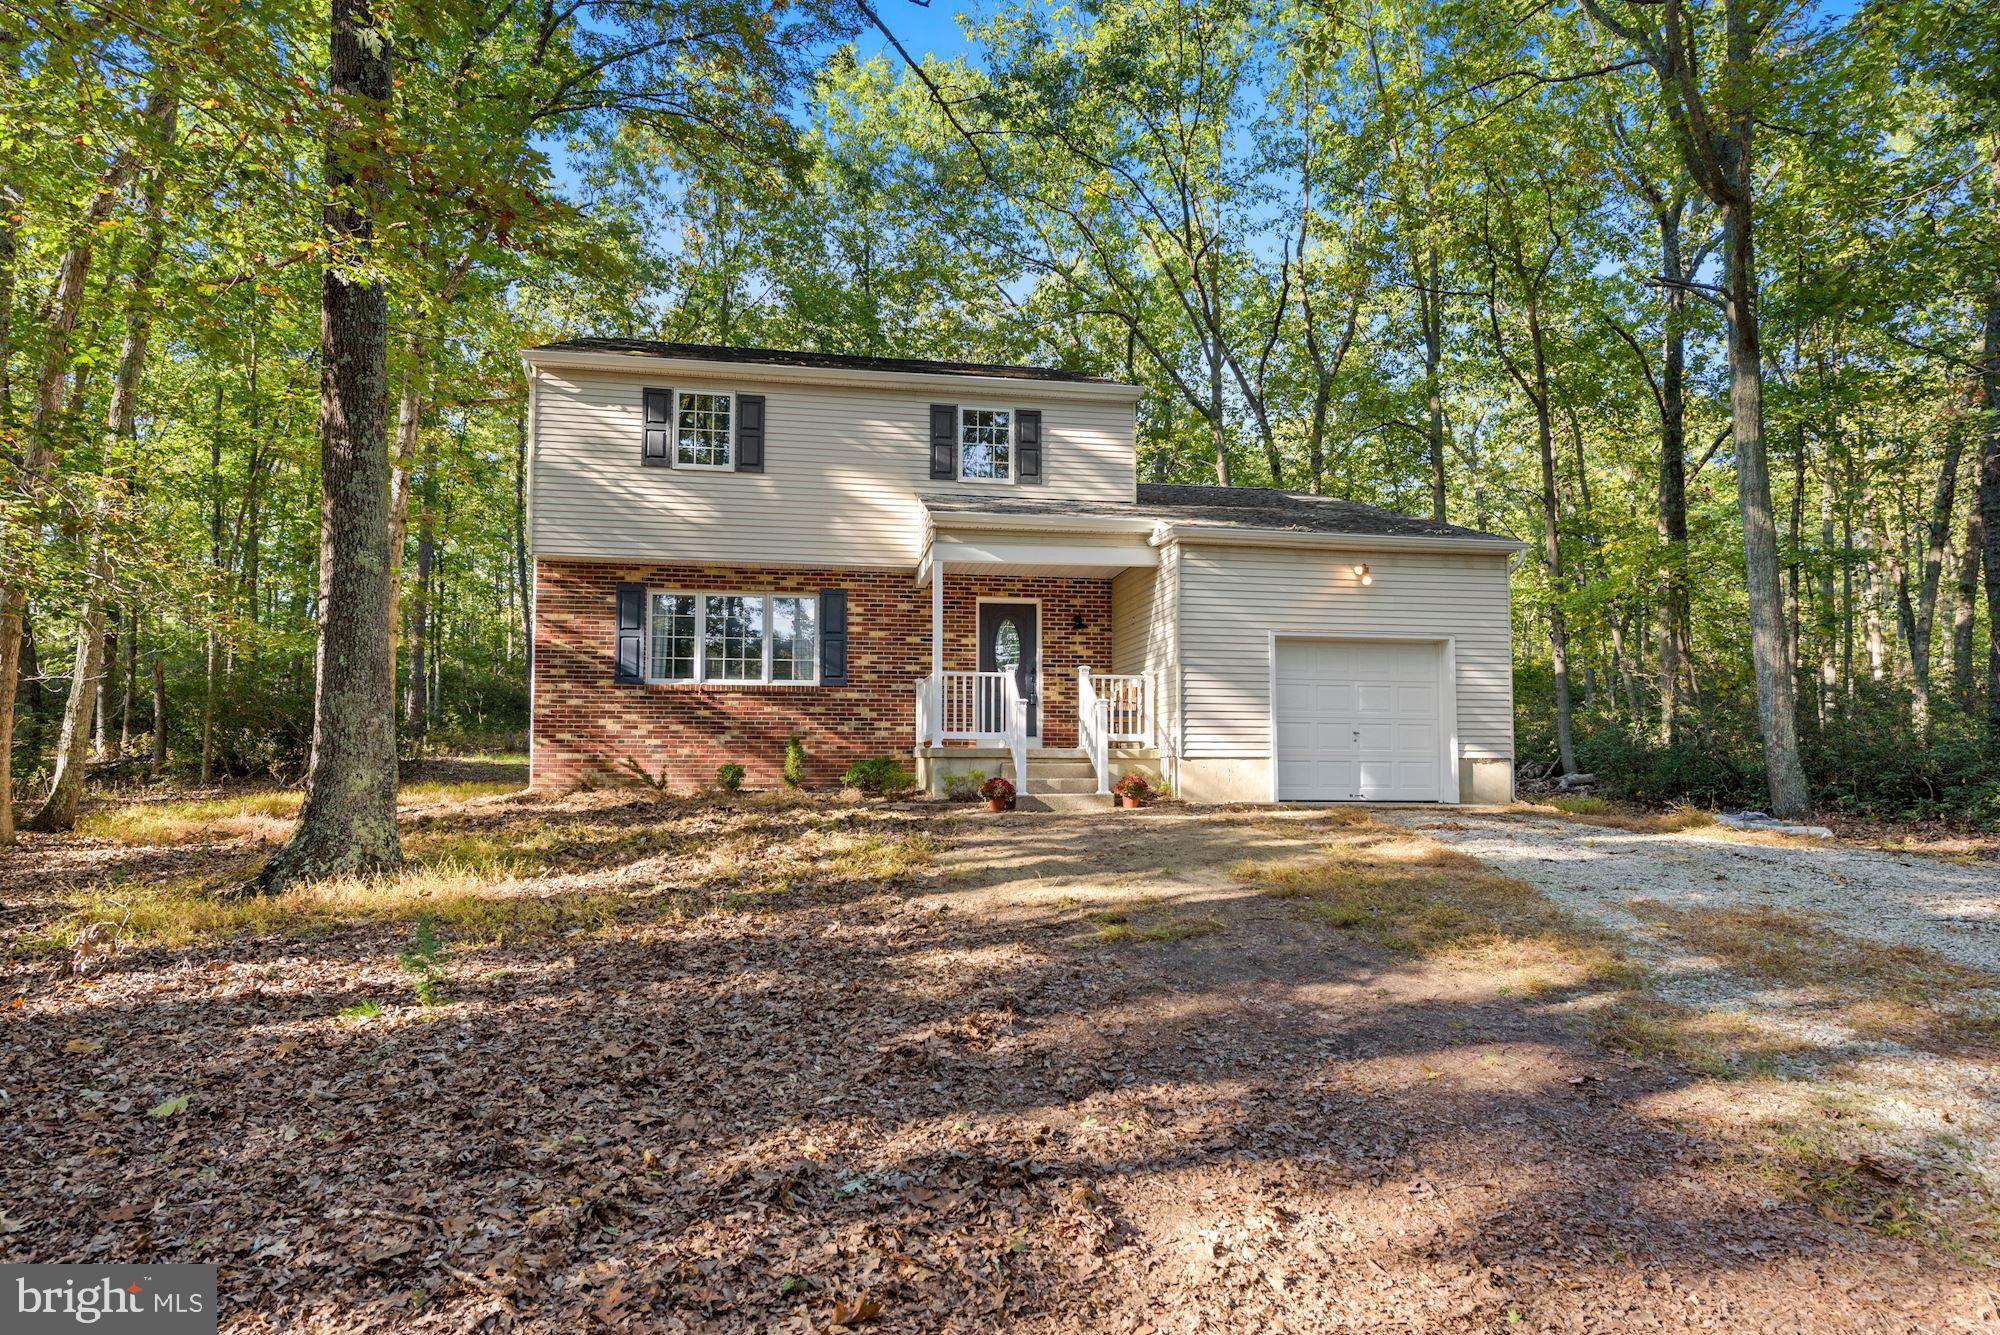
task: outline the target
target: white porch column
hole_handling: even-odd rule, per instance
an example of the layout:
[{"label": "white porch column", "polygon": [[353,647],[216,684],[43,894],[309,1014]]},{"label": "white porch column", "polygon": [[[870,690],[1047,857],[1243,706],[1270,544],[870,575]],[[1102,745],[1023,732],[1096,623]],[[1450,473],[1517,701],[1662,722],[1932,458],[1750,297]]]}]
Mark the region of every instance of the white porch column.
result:
[{"label": "white porch column", "polygon": [[932,688],[935,705],[932,711],[932,735],[929,740],[932,746],[941,745],[943,728],[944,672],[943,658],[944,646],[943,618],[944,600],[943,585],[944,569],[934,550],[931,570],[932,578],[931,598],[932,608],[932,645],[933,663]]}]

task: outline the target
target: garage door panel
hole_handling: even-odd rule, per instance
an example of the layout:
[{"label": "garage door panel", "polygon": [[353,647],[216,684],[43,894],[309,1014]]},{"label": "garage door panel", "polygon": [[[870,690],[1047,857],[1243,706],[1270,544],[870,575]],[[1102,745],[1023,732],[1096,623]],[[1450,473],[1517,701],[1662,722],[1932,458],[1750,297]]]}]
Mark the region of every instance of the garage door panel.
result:
[{"label": "garage door panel", "polygon": [[1390,682],[1363,682],[1356,684],[1357,712],[1365,717],[1394,714],[1396,705],[1396,687]]},{"label": "garage door panel", "polygon": [[1441,647],[1434,644],[1397,642],[1282,640],[1278,643],[1275,712],[1277,785],[1280,799],[1441,801],[1447,768],[1441,758],[1442,731]]}]

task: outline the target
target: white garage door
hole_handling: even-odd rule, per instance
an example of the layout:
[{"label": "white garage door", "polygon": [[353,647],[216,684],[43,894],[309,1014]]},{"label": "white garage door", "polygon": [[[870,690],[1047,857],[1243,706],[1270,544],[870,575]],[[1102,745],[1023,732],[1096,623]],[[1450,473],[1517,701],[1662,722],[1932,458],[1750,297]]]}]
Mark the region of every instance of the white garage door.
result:
[{"label": "white garage door", "polygon": [[1446,775],[1441,726],[1442,645],[1423,643],[1282,639],[1277,641],[1275,724],[1278,799],[1283,800],[1442,801]]}]

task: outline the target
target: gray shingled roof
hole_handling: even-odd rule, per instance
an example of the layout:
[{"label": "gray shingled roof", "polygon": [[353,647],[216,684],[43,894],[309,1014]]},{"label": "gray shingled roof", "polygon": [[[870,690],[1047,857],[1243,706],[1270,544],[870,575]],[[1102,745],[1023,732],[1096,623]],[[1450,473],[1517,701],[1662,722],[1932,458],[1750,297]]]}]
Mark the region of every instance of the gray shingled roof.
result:
[{"label": "gray shingled roof", "polygon": [[1122,383],[1094,375],[1058,369],[992,364],[880,357],[748,347],[731,347],[623,338],[576,338],[529,348],[529,352],[588,352],[668,359],[704,360],[731,363],[762,364],[808,368],[999,378],[1108,385]]},{"label": "gray shingled roof", "polygon": [[1140,483],[1136,505],[1044,499],[1021,495],[925,497],[927,508],[938,513],[978,513],[1028,516],[1060,516],[1120,517],[1236,528],[1353,535],[1513,542],[1506,536],[1411,516],[1344,499],[1264,488]]}]

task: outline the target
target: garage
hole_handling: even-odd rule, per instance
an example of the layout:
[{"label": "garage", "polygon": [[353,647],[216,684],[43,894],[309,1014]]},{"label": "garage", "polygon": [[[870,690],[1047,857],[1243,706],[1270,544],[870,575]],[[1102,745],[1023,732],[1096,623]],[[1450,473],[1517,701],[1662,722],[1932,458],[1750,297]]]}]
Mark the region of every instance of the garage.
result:
[{"label": "garage", "polygon": [[1276,798],[1297,801],[1444,801],[1449,777],[1444,719],[1447,691],[1446,644],[1434,642],[1285,638],[1274,640],[1274,741]]}]

